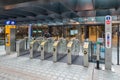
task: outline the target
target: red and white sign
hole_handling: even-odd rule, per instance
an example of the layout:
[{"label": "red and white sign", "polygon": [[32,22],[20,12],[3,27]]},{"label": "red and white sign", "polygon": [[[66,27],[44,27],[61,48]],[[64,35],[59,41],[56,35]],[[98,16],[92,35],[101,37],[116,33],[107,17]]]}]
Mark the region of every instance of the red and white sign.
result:
[{"label": "red and white sign", "polygon": [[107,70],[111,70],[112,60],[112,17],[109,15],[108,14],[105,18],[105,49],[106,47],[105,54],[105,67]]},{"label": "red and white sign", "polygon": [[106,33],[106,39],[105,37],[106,41],[106,48],[111,48],[111,41],[112,37],[111,39],[111,33],[109,32]]},{"label": "red and white sign", "polygon": [[105,19],[106,24],[110,24],[111,22],[111,16],[106,16]]},{"label": "red and white sign", "polygon": [[106,24],[110,24],[110,21],[108,20],[107,19]]},{"label": "red and white sign", "polygon": [[108,16],[105,17],[105,44],[106,48],[111,48],[112,38],[112,17],[108,15]]}]

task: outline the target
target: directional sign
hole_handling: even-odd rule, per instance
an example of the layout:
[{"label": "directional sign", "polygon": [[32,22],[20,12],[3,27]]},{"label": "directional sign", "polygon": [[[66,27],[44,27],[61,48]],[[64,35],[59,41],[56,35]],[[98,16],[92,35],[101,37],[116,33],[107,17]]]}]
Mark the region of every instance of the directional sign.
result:
[{"label": "directional sign", "polygon": [[108,32],[106,34],[106,48],[111,48],[111,41],[112,37],[111,39],[111,34],[112,33]]},{"label": "directional sign", "polygon": [[107,70],[111,70],[112,60],[112,17],[108,15],[108,16],[105,17],[105,49],[106,47],[105,52],[105,67]]},{"label": "directional sign", "polygon": [[106,15],[106,20],[110,20],[111,18],[112,17],[108,15],[107,17]]},{"label": "directional sign", "polygon": [[111,16],[106,16],[106,24],[110,24],[111,22]]},{"label": "directional sign", "polygon": [[7,25],[15,25],[16,23],[16,22],[12,20],[9,20],[4,23]]},{"label": "directional sign", "polygon": [[112,34],[112,17],[108,15],[108,16],[105,17],[105,36],[106,48],[111,48],[111,38],[112,40],[111,36],[112,38],[111,32]]}]

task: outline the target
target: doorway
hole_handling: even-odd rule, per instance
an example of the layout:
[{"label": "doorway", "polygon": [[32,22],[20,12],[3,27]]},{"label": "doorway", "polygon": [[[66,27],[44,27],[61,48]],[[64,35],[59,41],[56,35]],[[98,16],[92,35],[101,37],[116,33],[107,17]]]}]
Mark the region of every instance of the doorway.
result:
[{"label": "doorway", "polygon": [[[96,42],[97,40],[97,38],[104,38],[104,26],[82,26],[81,29],[81,40],[84,41],[85,39],[85,32],[89,33],[87,34],[89,35],[87,35],[89,40],[93,42]],[[85,31],[85,27],[87,27],[87,31]]]}]

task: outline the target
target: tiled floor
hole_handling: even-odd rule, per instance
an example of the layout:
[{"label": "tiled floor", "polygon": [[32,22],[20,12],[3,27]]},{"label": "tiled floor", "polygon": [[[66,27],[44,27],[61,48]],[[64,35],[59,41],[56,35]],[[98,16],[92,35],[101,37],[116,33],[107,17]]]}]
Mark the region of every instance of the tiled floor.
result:
[{"label": "tiled floor", "polygon": [[[15,53],[11,55],[5,55],[5,52],[3,47],[0,47],[0,80],[120,80],[120,66],[114,65],[113,66],[113,71],[100,70],[96,70],[95,67],[96,65],[94,63],[90,63],[89,68],[86,68],[82,66],[78,65],[68,65],[65,63],[59,63],[61,62],[53,63],[52,61],[48,61],[46,60],[42,61],[39,59],[30,59],[27,57],[16,57],[16,55]],[[103,66],[105,65],[101,65],[101,67]]]},{"label": "tiled floor", "polygon": [[[92,80],[120,80],[120,65],[112,65],[112,70],[111,71],[105,70],[99,70],[95,69],[94,72],[94,79]],[[105,65],[100,65],[103,66]]]}]

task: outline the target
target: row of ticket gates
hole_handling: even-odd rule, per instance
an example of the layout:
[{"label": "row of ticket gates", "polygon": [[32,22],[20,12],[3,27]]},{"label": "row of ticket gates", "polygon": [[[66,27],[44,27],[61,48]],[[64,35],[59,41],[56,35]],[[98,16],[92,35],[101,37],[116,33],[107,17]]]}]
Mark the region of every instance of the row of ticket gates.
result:
[{"label": "row of ticket gates", "polygon": [[[74,60],[75,61],[80,55],[80,41],[77,39],[73,39],[69,41],[65,40],[67,39],[62,38],[56,41],[52,38],[46,38],[40,37],[38,38],[37,38],[31,41],[29,46],[28,47],[28,42],[29,42],[27,38],[22,39],[18,41],[17,40],[16,46],[17,56],[22,56],[28,54],[29,54],[30,59],[40,56],[41,61],[42,60],[46,59],[50,57],[52,57],[52,61],[55,62],[59,61],[60,60],[66,56],[67,56],[67,62],[68,64],[72,64]],[[83,55],[82,62],[85,67],[88,67],[89,65],[89,61],[91,54],[91,47],[90,47],[91,45],[89,41],[85,41],[87,42],[84,42],[82,51],[83,53]]]}]

